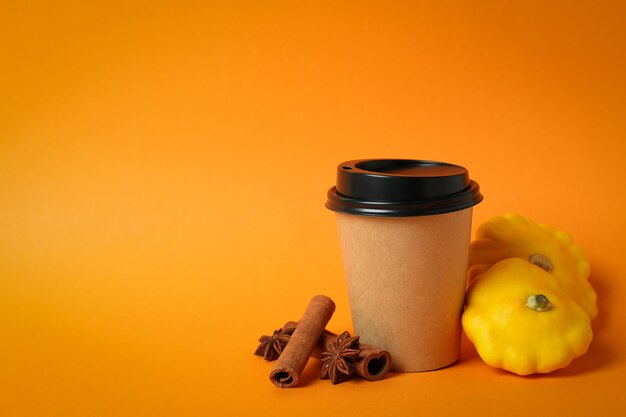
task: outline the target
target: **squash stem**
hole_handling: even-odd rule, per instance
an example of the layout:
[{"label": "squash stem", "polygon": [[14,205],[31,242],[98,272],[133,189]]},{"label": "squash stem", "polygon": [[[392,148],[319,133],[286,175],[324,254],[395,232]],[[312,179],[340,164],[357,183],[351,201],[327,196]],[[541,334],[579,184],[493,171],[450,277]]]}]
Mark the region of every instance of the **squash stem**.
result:
[{"label": "squash stem", "polygon": [[545,255],[540,253],[536,253],[529,256],[528,262],[539,267],[548,272],[552,272],[553,268],[553,266],[549,258]]},{"label": "squash stem", "polygon": [[551,303],[545,295],[541,294],[535,294],[537,295],[532,295],[528,297],[526,305],[530,308],[536,311],[541,312],[548,311],[551,307]]}]

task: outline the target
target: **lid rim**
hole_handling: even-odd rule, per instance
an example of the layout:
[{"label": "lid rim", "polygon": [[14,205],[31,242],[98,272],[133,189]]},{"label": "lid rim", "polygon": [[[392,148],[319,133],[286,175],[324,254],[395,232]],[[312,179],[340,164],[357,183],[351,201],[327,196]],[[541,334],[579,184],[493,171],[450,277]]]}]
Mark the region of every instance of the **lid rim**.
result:
[{"label": "lid rim", "polygon": [[449,196],[449,198],[432,199],[428,199],[417,201],[399,201],[395,202],[385,201],[369,201],[356,199],[344,196],[337,192],[336,187],[329,189],[327,194],[328,198],[325,205],[329,210],[346,214],[383,217],[412,217],[429,215],[442,214],[461,210],[472,207],[483,201],[484,197],[480,194],[478,184],[472,180],[469,188],[464,192]]}]

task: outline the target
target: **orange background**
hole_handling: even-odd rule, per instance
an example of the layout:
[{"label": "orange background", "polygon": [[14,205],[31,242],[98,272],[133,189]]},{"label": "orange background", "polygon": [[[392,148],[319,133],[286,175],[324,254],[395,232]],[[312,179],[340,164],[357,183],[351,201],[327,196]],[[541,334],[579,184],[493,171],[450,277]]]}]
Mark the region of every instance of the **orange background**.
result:
[{"label": "orange background", "polygon": [[[285,1],[87,2],[1,2],[0,11],[0,414],[8,416],[169,416],[234,415],[448,415],[623,415],[626,411],[625,325],[626,299],[624,167],[626,163],[626,6],[619,1],[446,2]],[[465,340],[458,364],[436,372],[395,375],[377,383],[354,380],[335,386],[317,379],[319,362],[311,360],[299,388],[279,391],[267,381],[271,365],[252,355],[258,337],[300,316],[312,295],[323,292],[334,299],[338,308],[328,327],[336,331],[352,329],[333,214],[324,208],[326,190],[334,184],[336,165],[347,159],[393,157],[441,160],[464,165],[479,183],[486,199],[475,210],[474,227],[494,215],[514,211],[567,230],[589,255],[600,310],[590,351],[566,369],[546,376],[524,378],[487,367]]]}]

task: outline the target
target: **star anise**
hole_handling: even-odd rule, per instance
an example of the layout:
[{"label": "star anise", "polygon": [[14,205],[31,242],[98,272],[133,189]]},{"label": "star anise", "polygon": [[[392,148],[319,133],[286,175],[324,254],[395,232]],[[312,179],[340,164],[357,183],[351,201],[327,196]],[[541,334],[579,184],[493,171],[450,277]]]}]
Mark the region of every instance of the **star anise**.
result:
[{"label": "star anise", "polygon": [[330,379],[332,384],[336,384],[344,380],[348,379],[354,370],[354,361],[360,352],[359,345],[359,336],[355,336],[351,337],[349,333],[345,331],[335,339],[327,343],[326,350],[319,356],[322,363],[322,370],[321,379]]},{"label": "star anise", "polygon": [[283,329],[281,328],[274,331],[271,337],[264,335],[259,338],[260,345],[259,345],[254,354],[256,355],[263,356],[265,360],[270,361],[277,360],[288,342],[292,333],[294,332],[295,328]]}]

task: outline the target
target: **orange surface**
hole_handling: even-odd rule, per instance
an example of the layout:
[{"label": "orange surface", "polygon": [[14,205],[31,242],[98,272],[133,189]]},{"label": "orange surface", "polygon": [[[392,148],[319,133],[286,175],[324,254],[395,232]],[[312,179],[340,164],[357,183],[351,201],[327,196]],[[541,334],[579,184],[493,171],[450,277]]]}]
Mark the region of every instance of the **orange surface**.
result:
[{"label": "orange surface", "polygon": [[[245,415],[406,415],[608,416],[625,414],[626,362],[624,358],[626,299],[624,167],[626,163],[626,10],[624,2],[441,2],[234,2],[55,2],[3,2],[0,6],[0,411],[3,416],[176,416]],[[334,181],[336,165],[344,160],[370,157],[399,157],[441,160],[465,165],[480,184],[486,200],[476,208],[474,227],[488,218],[511,210],[569,231],[589,256],[600,310],[590,351],[564,370],[546,376],[523,378],[487,367],[465,341],[458,364],[437,372],[395,375],[381,382],[351,381],[335,386],[317,379],[319,362],[311,360],[299,388],[279,391],[267,381],[271,365],[252,355],[258,336],[300,316],[312,294],[323,293],[335,299],[338,308],[328,327],[336,331],[352,328],[333,215],[324,208],[325,194]]]}]

